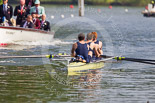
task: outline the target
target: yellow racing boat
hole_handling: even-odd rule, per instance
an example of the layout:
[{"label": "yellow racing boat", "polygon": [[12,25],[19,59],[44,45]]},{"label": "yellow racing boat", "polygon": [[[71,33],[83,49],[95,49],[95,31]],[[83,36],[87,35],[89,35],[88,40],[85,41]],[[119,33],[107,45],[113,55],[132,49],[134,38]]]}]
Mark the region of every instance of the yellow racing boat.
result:
[{"label": "yellow racing boat", "polygon": [[90,70],[102,68],[105,66],[105,62],[114,59],[112,58],[107,58],[109,59],[105,59],[92,62],[88,63],[78,62],[73,62],[69,63],[68,68],[68,75],[80,75],[78,74],[87,70]]}]

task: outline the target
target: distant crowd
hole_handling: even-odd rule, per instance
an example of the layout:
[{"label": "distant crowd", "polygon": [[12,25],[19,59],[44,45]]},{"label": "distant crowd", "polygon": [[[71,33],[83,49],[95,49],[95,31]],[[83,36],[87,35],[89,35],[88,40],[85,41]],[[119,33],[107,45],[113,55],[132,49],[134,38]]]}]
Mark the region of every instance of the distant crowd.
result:
[{"label": "distant crowd", "polygon": [[[40,1],[38,0],[20,0],[20,4],[19,5],[15,7],[14,11],[13,12],[13,8],[9,3],[8,5],[8,0],[3,0],[3,4],[1,5],[0,6],[0,25],[7,26],[14,26],[26,28],[30,28],[39,29],[47,31],[50,31],[50,21],[49,23],[46,19],[46,16],[44,7],[40,6]],[[16,16],[16,20],[12,19],[13,15]]]}]

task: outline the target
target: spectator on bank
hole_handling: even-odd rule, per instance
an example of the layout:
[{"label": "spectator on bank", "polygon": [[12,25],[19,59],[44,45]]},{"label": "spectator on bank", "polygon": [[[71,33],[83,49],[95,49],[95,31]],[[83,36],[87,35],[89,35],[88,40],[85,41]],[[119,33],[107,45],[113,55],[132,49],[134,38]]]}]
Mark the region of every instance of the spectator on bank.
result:
[{"label": "spectator on bank", "polygon": [[26,4],[26,6],[30,9],[33,5],[34,7],[34,4],[35,0],[25,0]]},{"label": "spectator on bank", "polygon": [[155,2],[155,0],[151,0],[152,7],[154,8]]},{"label": "spectator on bank", "polygon": [[27,28],[33,28],[34,26],[32,20],[32,16],[30,15],[28,15],[26,21],[22,22],[20,26],[20,27]]},{"label": "spectator on bank", "polygon": [[37,15],[38,13],[37,18],[39,18],[41,21],[41,17],[44,13],[45,15],[45,11],[44,7],[40,6],[40,1],[39,0],[35,0],[35,6],[31,7],[30,12],[31,15],[34,11]]},{"label": "spectator on bank", "polygon": [[10,26],[12,25],[11,21],[9,20],[12,18],[13,12],[13,7],[12,6],[8,4],[8,0],[3,0],[3,4],[1,5],[0,6],[0,23],[4,23],[2,22],[7,21]]},{"label": "spectator on bank", "polygon": [[26,5],[25,4],[25,0],[20,0],[20,5],[19,5],[15,7],[14,16],[17,16],[16,21],[16,25],[20,25],[21,23],[22,22],[26,20],[28,13],[28,9]]},{"label": "spectator on bank", "polygon": [[41,30],[50,31],[51,30],[50,27],[50,22],[46,21],[46,15],[44,14],[42,15],[41,26]]},{"label": "spectator on bank", "polygon": [[32,18],[35,30],[36,29],[40,29],[40,25],[41,27],[40,22],[40,21],[36,16],[38,15],[34,13],[32,13]]}]

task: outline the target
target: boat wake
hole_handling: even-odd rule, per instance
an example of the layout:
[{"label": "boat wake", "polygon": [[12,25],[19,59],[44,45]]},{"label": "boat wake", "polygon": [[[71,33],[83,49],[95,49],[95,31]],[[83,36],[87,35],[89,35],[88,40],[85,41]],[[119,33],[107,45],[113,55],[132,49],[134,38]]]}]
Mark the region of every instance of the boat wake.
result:
[{"label": "boat wake", "polygon": [[64,41],[59,39],[55,39],[55,37],[53,40],[49,41],[43,41],[45,40],[37,41],[32,41],[34,42],[28,41],[11,41],[8,43],[0,43],[3,45],[0,45],[0,49],[13,49],[20,50],[33,47],[34,48],[36,46],[53,46],[68,45],[74,43],[72,42]]},{"label": "boat wake", "polygon": [[31,41],[33,42],[29,41],[13,41],[10,43],[7,44],[14,45],[19,45],[32,46],[40,46],[44,45],[42,46],[46,45],[44,46],[50,45],[55,46],[56,45],[67,44],[71,44],[72,42],[63,41],[59,39],[54,39],[50,41],[43,41],[45,40],[37,41]]}]

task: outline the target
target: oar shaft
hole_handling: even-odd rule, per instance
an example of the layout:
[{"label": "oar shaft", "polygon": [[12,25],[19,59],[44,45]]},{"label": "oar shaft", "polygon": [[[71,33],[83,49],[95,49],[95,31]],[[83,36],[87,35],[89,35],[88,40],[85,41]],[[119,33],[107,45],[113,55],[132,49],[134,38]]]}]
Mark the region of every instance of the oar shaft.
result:
[{"label": "oar shaft", "polygon": [[0,56],[0,59],[4,59],[15,58],[48,58],[61,57],[72,57],[69,55],[31,55],[29,56]]},{"label": "oar shaft", "polygon": [[101,57],[106,58],[111,58],[115,56],[113,56],[101,55]]},{"label": "oar shaft", "polygon": [[0,56],[0,59],[4,59],[13,58],[46,58],[46,56],[44,55],[33,55],[29,56]]}]

